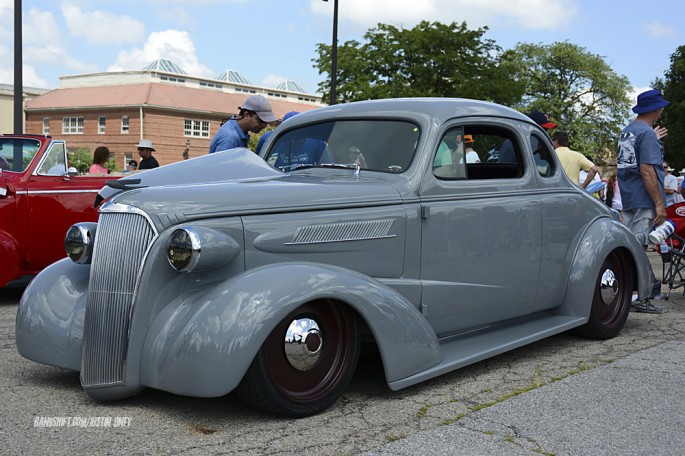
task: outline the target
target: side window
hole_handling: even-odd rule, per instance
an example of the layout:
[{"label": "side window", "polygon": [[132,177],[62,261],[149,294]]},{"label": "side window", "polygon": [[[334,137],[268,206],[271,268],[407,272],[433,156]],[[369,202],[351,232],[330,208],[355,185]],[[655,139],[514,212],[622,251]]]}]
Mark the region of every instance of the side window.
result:
[{"label": "side window", "polygon": [[550,147],[544,139],[534,132],[530,138],[531,148],[534,154],[534,158],[538,172],[543,177],[552,177],[555,173],[555,166]]},{"label": "side window", "polygon": [[511,131],[501,127],[481,125],[467,125],[462,127],[454,128],[445,133],[439,145],[433,164],[433,173],[439,179],[447,180],[454,179],[467,179],[471,180],[488,179],[511,179],[523,176],[524,172],[521,150],[514,135]]},{"label": "side window", "polygon": [[38,174],[47,175],[64,175],[66,172],[66,165],[64,144],[55,142],[49,150],[38,171]]},{"label": "side window", "polygon": [[433,161],[433,172],[436,177],[440,179],[460,179],[466,177],[466,171],[464,139],[464,134],[462,126],[448,130],[442,137]]}]

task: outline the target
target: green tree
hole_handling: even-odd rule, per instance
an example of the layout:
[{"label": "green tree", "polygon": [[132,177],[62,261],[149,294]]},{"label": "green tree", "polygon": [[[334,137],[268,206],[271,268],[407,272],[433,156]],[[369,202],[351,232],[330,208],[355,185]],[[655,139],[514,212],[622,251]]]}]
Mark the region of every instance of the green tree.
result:
[{"label": "green tree", "polygon": [[668,129],[668,136],[663,140],[666,158],[671,166],[677,169],[685,168],[685,45],[678,47],[670,58],[671,64],[663,79],[659,78],[654,82],[654,87],[662,90],[665,99],[671,103],[664,111],[659,123]]},{"label": "green tree", "polygon": [[[404,29],[385,24],[379,24],[364,35],[365,43],[349,41],[338,47],[336,96],[338,102],[401,97],[458,97],[488,100],[510,105],[522,96],[523,85],[508,77],[506,65],[499,65],[498,56],[502,50],[494,41],[483,37],[488,27],[469,31],[466,22],[446,24],[424,21],[411,29]],[[328,77],[318,87],[327,100],[330,96],[331,45],[319,44],[317,48],[318,58],[314,59],[314,67]]]},{"label": "green tree", "polygon": [[86,148],[78,148],[77,150],[68,150],[68,166],[76,168],[79,174],[86,174],[92,164],[93,160],[93,155],[90,149]]},{"label": "green tree", "polygon": [[621,129],[627,122],[631,103],[627,95],[632,88],[626,76],[617,75],[601,56],[590,53],[583,47],[567,42],[556,42],[548,45],[520,43],[512,50],[505,53],[502,57],[514,79],[521,81],[525,87],[525,94],[515,106],[523,111],[537,110],[547,113],[560,129],[568,132],[573,148],[599,162],[614,159],[617,139]]}]

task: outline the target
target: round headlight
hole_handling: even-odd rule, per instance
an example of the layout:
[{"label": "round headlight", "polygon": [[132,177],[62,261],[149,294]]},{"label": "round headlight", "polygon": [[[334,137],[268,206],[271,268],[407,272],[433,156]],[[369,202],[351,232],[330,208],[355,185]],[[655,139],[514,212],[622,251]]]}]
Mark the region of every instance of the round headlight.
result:
[{"label": "round headlight", "polygon": [[210,270],[221,266],[235,259],[242,251],[241,246],[230,236],[225,233],[207,227],[183,225],[177,228],[170,234],[167,249],[167,257],[170,264],[174,269],[186,273]]},{"label": "round headlight", "polygon": [[96,229],[97,225],[94,223],[80,223],[71,226],[67,232],[64,243],[66,253],[71,260],[78,264],[87,264],[91,261],[94,243]]},{"label": "round headlight", "polygon": [[192,271],[199,258],[201,247],[199,238],[194,231],[187,228],[182,228],[174,231],[171,235],[167,250],[168,261],[173,268],[179,271],[187,272]]}]

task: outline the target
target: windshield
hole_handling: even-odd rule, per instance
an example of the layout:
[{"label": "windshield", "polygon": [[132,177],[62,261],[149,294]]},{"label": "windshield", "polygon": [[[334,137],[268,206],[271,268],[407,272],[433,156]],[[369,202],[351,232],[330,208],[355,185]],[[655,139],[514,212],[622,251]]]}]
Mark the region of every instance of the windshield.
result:
[{"label": "windshield", "polygon": [[267,163],[283,171],[292,171],[300,168],[317,167],[346,167],[364,170],[398,173],[405,171],[412,161],[418,142],[420,132],[418,126],[408,121],[380,120],[366,120],[341,120],[309,125],[295,130],[291,130],[278,137],[265,156]]},{"label": "windshield", "polygon": [[0,138],[0,169],[7,171],[23,172],[28,166],[36,154],[40,147],[40,141],[33,139],[5,138]]}]

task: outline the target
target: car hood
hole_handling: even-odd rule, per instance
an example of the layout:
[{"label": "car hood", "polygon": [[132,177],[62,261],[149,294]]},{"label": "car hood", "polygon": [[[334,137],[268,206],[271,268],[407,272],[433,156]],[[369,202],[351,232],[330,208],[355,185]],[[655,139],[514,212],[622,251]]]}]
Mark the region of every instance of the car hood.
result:
[{"label": "car hood", "polygon": [[[389,183],[352,175],[352,171],[330,170],[326,172],[285,174],[269,166],[259,157],[247,149],[235,149],[230,151],[213,154],[220,155],[217,160],[195,159],[146,171],[121,180],[128,189],[121,189],[100,211],[109,211],[116,203],[139,208],[152,218],[160,230],[172,224],[204,218],[239,215],[285,212],[400,203],[401,197],[397,189]],[[195,161],[205,166],[183,166]],[[141,181],[133,186],[132,179]]]},{"label": "car hood", "polygon": [[130,173],[118,180],[109,181],[99,192],[98,197],[99,202],[127,190],[173,184],[187,184],[217,182],[239,179],[246,179],[260,177],[277,176],[283,174],[267,164],[255,154],[246,148],[236,148],[182,161],[152,169]]}]

